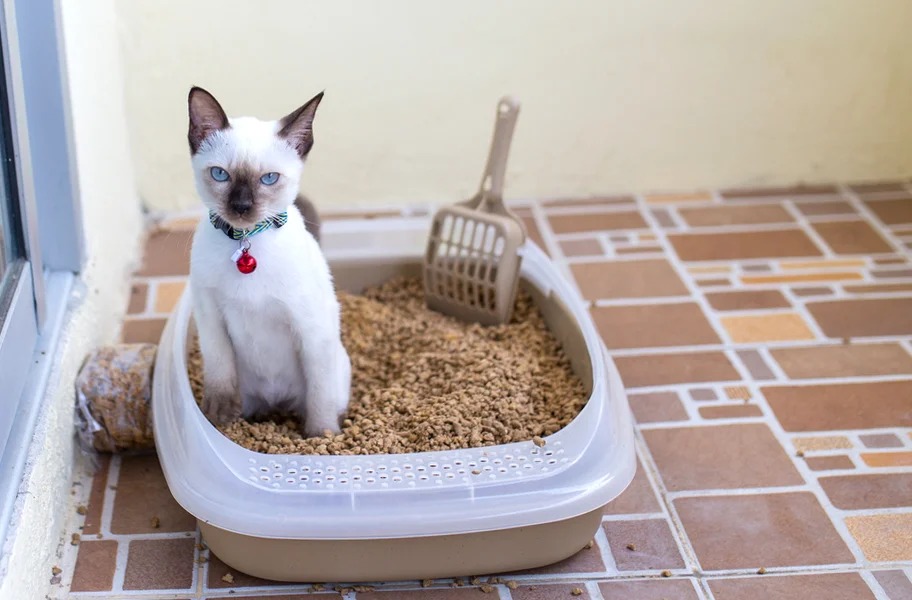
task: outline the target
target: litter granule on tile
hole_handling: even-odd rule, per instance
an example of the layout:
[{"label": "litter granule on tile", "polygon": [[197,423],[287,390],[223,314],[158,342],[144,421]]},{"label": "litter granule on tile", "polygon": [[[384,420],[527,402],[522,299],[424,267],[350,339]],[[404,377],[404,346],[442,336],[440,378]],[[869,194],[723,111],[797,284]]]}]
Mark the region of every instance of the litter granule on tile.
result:
[{"label": "litter granule on tile", "polygon": [[[479,447],[536,439],[537,444],[569,423],[585,405],[586,391],[528,292],[519,292],[511,323],[486,327],[457,320],[427,309],[420,278],[397,278],[357,296],[339,291],[343,341],[352,361],[352,388],[350,405],[340,435],[309,438],[301,436],[299,422],[291,415],[268,415],[254,421],[240,419],[220,428],[227,437],[249,450],[274,454],[391,454]],[[196,342],[192,342],[188,369],[192,389],[198,403],[202,396],[202,359]]]}]

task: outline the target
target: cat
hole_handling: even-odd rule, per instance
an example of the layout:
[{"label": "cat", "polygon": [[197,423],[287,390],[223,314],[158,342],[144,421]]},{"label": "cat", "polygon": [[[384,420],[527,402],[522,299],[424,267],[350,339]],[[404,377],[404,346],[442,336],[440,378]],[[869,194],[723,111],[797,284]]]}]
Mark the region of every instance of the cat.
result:
[{"label": "cat", "polygon": [[212,94],[194,86],[188,96],[189,119],[188,138],[196,189],[209,213],[197,226],[192,243],[190,281],[194,315],[203,359],[204,381],[203,413],[217,425],[273,410],[291,411],[301,419],[305,436],[322,435],[326,429],[336,434],[349,402],[351,363],[340,337],[340,310],[328,265],[319,245],[319,219],[312,204],[297,193],[303,165],[313,145],[313,121],[322,93],[278,121],[264,121],[250,117],[229,118]]}]

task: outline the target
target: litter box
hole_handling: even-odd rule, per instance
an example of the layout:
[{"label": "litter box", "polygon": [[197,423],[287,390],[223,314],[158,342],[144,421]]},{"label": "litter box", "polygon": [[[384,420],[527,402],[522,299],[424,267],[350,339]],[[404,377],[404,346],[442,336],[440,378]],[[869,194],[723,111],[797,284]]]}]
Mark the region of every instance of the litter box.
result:
[{"label": "litter box", "polygon": [[[587,311],[573,289],[538,246],[530,241],[523,247],[522,285],[533,294],[552,332],[561,340],[574,368],[591,394],[585,407],[574,420],[539,447],[530,441],[472,449],[393,455],[346,456],[270,455],[250,451],[229,440],[207,421],[193,399],[187,375],[187,338],[192,332],[191,301],[188,287],[162,333],[154,375],[153,412],[156,447],[168,485],[177,502],[197,519],[205,542],[213,553],[235,570],[271,580],[356,582],[440,578],[511,572],[555,563],[583,549],[600,527],[602,508],[625,490],[635,472],[632,422],[622,384]],[[420,275],[429,222],[425,217],[373,221],[340,221],[325,224],[323,245],[338,287],[355,293],[400,274]]]}]

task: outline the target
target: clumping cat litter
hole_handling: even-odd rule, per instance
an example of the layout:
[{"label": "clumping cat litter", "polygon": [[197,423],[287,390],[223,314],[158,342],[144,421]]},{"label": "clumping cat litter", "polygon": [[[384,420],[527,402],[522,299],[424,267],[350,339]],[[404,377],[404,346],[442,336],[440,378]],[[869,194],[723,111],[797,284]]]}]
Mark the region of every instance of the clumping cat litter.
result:
[{"label": "clumping cat litter", "polygon": [[[158,455],[170,489],[176,500],[198,519],[205,542],[216,556],[239,571],[273,580],[354,582],[467,576],[532,568],[565,559],[586,546],[600,526],[602,507],[620,494],[631,481],[635,468],[632,422],[621,382],[587,311],[570,284],[533,241],[524,242],[520,285],[536,304],[585,388],[586,405],[566,426],[542,438],[480,447],[396,454],[342,455],[268,454],[251,451],[229,440],[206,419],[194,400],[187,374],[193,329],[189,287],[170,318],[160,341],[153,380],[153,419]],[[399,276],[420,277],[429,221],[425,218],[403,218],[369,222],[349,220],[326,224],[323,246],[338,288],[354,294]]]}]

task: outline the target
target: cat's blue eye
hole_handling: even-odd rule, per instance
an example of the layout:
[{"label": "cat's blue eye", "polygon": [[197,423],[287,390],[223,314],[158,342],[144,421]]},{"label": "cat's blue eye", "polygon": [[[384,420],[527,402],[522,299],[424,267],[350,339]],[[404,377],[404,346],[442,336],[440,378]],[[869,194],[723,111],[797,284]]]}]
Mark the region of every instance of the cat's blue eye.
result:
[{"label": "cat's blue eye", "polygon": [[215,181],[222,182],[229,180],[229,175],[227,171],[219,167],[210,167],[210,174]]},{"label": "cat's blue eye", "polygon": [[279,174],[275,172],[265,173],[262,177],[261,175],[260,181],[265,185],[272,185],[276,183],[279,178]]}]

